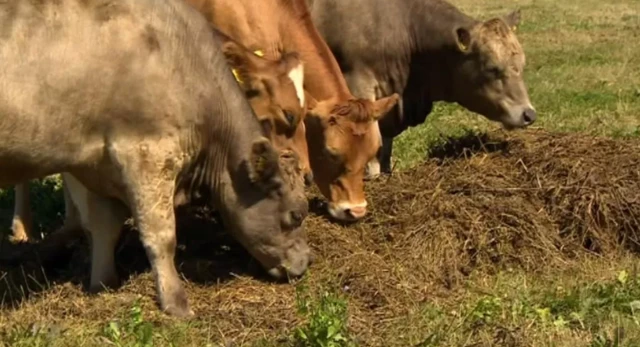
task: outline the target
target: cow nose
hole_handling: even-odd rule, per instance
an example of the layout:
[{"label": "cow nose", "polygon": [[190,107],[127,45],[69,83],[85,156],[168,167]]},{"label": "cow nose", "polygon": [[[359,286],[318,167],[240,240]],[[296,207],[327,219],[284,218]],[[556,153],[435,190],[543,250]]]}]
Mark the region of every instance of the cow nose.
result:
[{"label": "cow nose", "polygon": [[523,118],[525,125],[530,125],[534,123],[537,117],[536,111],[530,108],[527,108],[523,113]]},{"label": "cow nose", "polygon": [[359,219],[363,218],[366,214],[366,207],[362,206],[355,206],[345,210],[345,213],[352,217],[354,219]]},{"label": "cow nose", "polygon": [[292,223],[294,227],[298,227],[302,225],[302,220],[303,222],[304,217],[303,213],[297,211],[293,211],[290,213],[291,217]]},{"label": "cow nose", "polygon": [[313,183],[313,174],[311,173],[306,173],[304,176],[304,183],[306,187],[310,187]]}]

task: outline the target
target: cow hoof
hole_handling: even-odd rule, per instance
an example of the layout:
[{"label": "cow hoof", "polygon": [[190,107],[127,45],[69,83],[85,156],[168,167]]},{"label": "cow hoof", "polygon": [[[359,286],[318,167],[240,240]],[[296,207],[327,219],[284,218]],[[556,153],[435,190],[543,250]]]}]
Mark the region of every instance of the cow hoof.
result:
[{"label": "cow hoof", "polygon": [[187,319],[191,318],[195,316],[194,312],[188,306],[186,307],[181,307],[171,306],[164,309],[164,312],[174,317],[182,319]]},{"label": "cow hoof", "polygon": [[112,278],[106,279],[96,284],[91,284],[89,288],[89,292],[93,294],[96,294],[104,291],[108,289],[114,289],[118,288],[119,284],[119,278],[116,277]]},{"label": "cow hoof", "polygon": [[180,318],[188,318],[194,316],[194,312],[190,309],[188,302],[186,293],[182,287],[174,292],[172,296],[166,296],[162,302],[163,311],[167,313],[172,316]]}]

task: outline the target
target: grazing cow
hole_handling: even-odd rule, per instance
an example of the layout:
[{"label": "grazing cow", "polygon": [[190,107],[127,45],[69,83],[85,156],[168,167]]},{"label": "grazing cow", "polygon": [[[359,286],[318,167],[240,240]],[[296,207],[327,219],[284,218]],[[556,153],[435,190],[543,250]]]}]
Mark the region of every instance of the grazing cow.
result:
[{"label": "grazing cow", "polygon": [[396,94],[375,101],[355,98],[350,92],[334,57],[312,23],[305,0],[186,0],[203,13],[214,26],[252,50],[261,50],[268,57],[278,57],[285,52],[298,51],[304,64],[304,83],[309,111],[305,119],[311,166],[316,184],[323,195],[329,200],[328,211],[336,219],[346,221],[361,219],[366,213],[366,203],[363,180],[366,164],[375,157],[381,145],[381,139],[377,123],[378,118],[387,113],[399,100]]},{"label": "grazing cow", "polygon": [[[254,111],[274,146],[280,153],[281,168],[287,171],[285,176],[289,179],[295,197],[303,203],[307,202],[302,181],[302,173],[307,184],[311,183],[307,144],[303,120],[306,110],[298,100],[298,95],[302,92],[303,76],[297,72],[302,66],[297,53],[293,52],[283,55],[280,60],[275,61],[255,55],[243,46],[217,30],[213,29],[214,33],[223,41],[223,52],[237,79],[244,91]],[[31,213],[29,203],[29,193],[28,182],[15,186],[15,203],[12,227],[11,242],[26,242],[33,238]],[[64,189],[65,215],[64,223],[60,233],[79,231],[79,219],[74,206],[70,203],[66,188]],[[186,202],[183,194],[177,194],[176,205],[181,205]],[[300,159],[300,168],[292,164],[296,155]]]},{"label": "grazing cow", "polygon": [[161,309],[174,316],[193,315],[174,263],[176,242],[173,194],[181,189],[188,198],[197,192],[208,198],[220,214],[233,236],[276,278],[304,274],[311,255],[300,219],[308,207],[295,202],[278,165],[278,155],[268,140],[226,63],[221,43],[202,16],[181,0],[15,0],[0,3],[0,161],[0,188],[62,171],[71,201],[77,207],[83,229],[90,233],[92,253],[90,287],[95,290],[118,283],[114,260],[114,247],[125,219],[133,215],[153,271]]},{"label": "grazing cow", "polygon": [[336,57],[354,95],[372,100],[396,93],[403,95],[397,106],[379,122],[383,140],[383,148],[377,160],[372,161],[368,167],[368,176],[379,175],[381,165],[384,172],[391,172],[390,160],[393,138],[408,128],[423,123],[436,101],[456,102],[469,110],[501,123],[508,129],[526,127],[536,120],[536,112],[531,104],[522,75],[525,64],[525,55],[514,33],[520,19],[520,12],[516,11],[504,17],[481,21],[469,17],[444,0],[306,0],[310,7],[313,21]]}]

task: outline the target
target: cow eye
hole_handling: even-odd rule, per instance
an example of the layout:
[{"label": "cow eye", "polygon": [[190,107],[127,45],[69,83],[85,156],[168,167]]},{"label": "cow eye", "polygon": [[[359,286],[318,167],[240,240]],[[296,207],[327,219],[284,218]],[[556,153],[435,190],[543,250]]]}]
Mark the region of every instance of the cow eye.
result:
[{"label": "cow eye", "polygon": [[286,119],[289,124],[290,125],[294,125],[295,117],[295,116],[292,112],[284,110],[285,117]]},{"label": "cow eye", "polygon": [[497,67],[489,67],[487,71],[492,77],[497,79],[502,77],[503,73],[501,69]]},{"label": "cow eye", "polygon": [[332,148],[325,147],[323,150],[324,153],[326,157],[327,157],[334,161],[339,161],[340,157],[340,156],[336,150]]}]

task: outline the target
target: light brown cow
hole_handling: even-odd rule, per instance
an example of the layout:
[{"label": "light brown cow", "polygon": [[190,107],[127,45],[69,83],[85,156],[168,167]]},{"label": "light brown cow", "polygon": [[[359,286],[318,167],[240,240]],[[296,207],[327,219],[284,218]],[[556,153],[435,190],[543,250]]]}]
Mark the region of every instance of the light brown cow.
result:
[{"label": "light brown cow", "polygon": [[399,97],[395,94],[378,100],[358,99],[351,94],[334,57],[312,23],[305,0],[186,0],[204,14],[214,26],[252,50],[262,50],[266,56],[276,58],[289,51],[298,51],[304,64],[304,87],[307,93],[309,112],[305,119],[311,166],[315,181],[323,195],[329,200],[328,211],[334,218],[345,221],[357,220],[365,216],[367,203],[364,192],[364,173],[367,162],[375,157],[381,145],[381,138],[377,123],[378,119],[389,111],[398,101]]},{"label": "light brown cow", "polygon": [[[278,60],[267,59],[256,55],[240,44],[217,30],[213,29],[215,35],[221,39],[223,52],[238,81],[271,142],[280,154],[280,163],[295,199],[302,205],[308,203],[304,190],[303,180],[308,184],[311,180],[307,144],[305,134],[305,126],[303,121],[306,109],[298,97],[304,92],[302,88],[303,81],[302,66],[297,53],[293,52],[284,55]],[[28,182],[15,186],[15,202],[11,242],[26,242],[34,239],[29,201],[29,189]],[[74,206],[70,202],[66,187],[63,183],[64,192],[65,212],[64,226],[58,231],[64,233],[79,231],[79,218]],[[186,203],[185,198],[182,194],[178,194],[175,201],[177,206]],[[305,218],[306,210],[298,217]]]},{"label": "light brown cow", "polygon": [[114,247],[126,218],[133,215],[152,268],[161,309],[175,316],[193,315],[174,263],[176,245],[174,199],[175,190],[182,190],[188,198],[199,192],[210,198],[209,203],[219,211],[227,229],[271,275],[277,278],[303,275],[309,263],[310,252],[298,214],[308,208],[295,201],[278,165],[278,154],[263,133],[261,127],[225,61],[220,40],[215,37],[203,17],[181,0],[15,0],[0,2],[0,84],[0,188],[62,172],[71,200],[78,210],[82,226],[91,235],[91,289],[96,290],[118,283],[114,260]]}]

